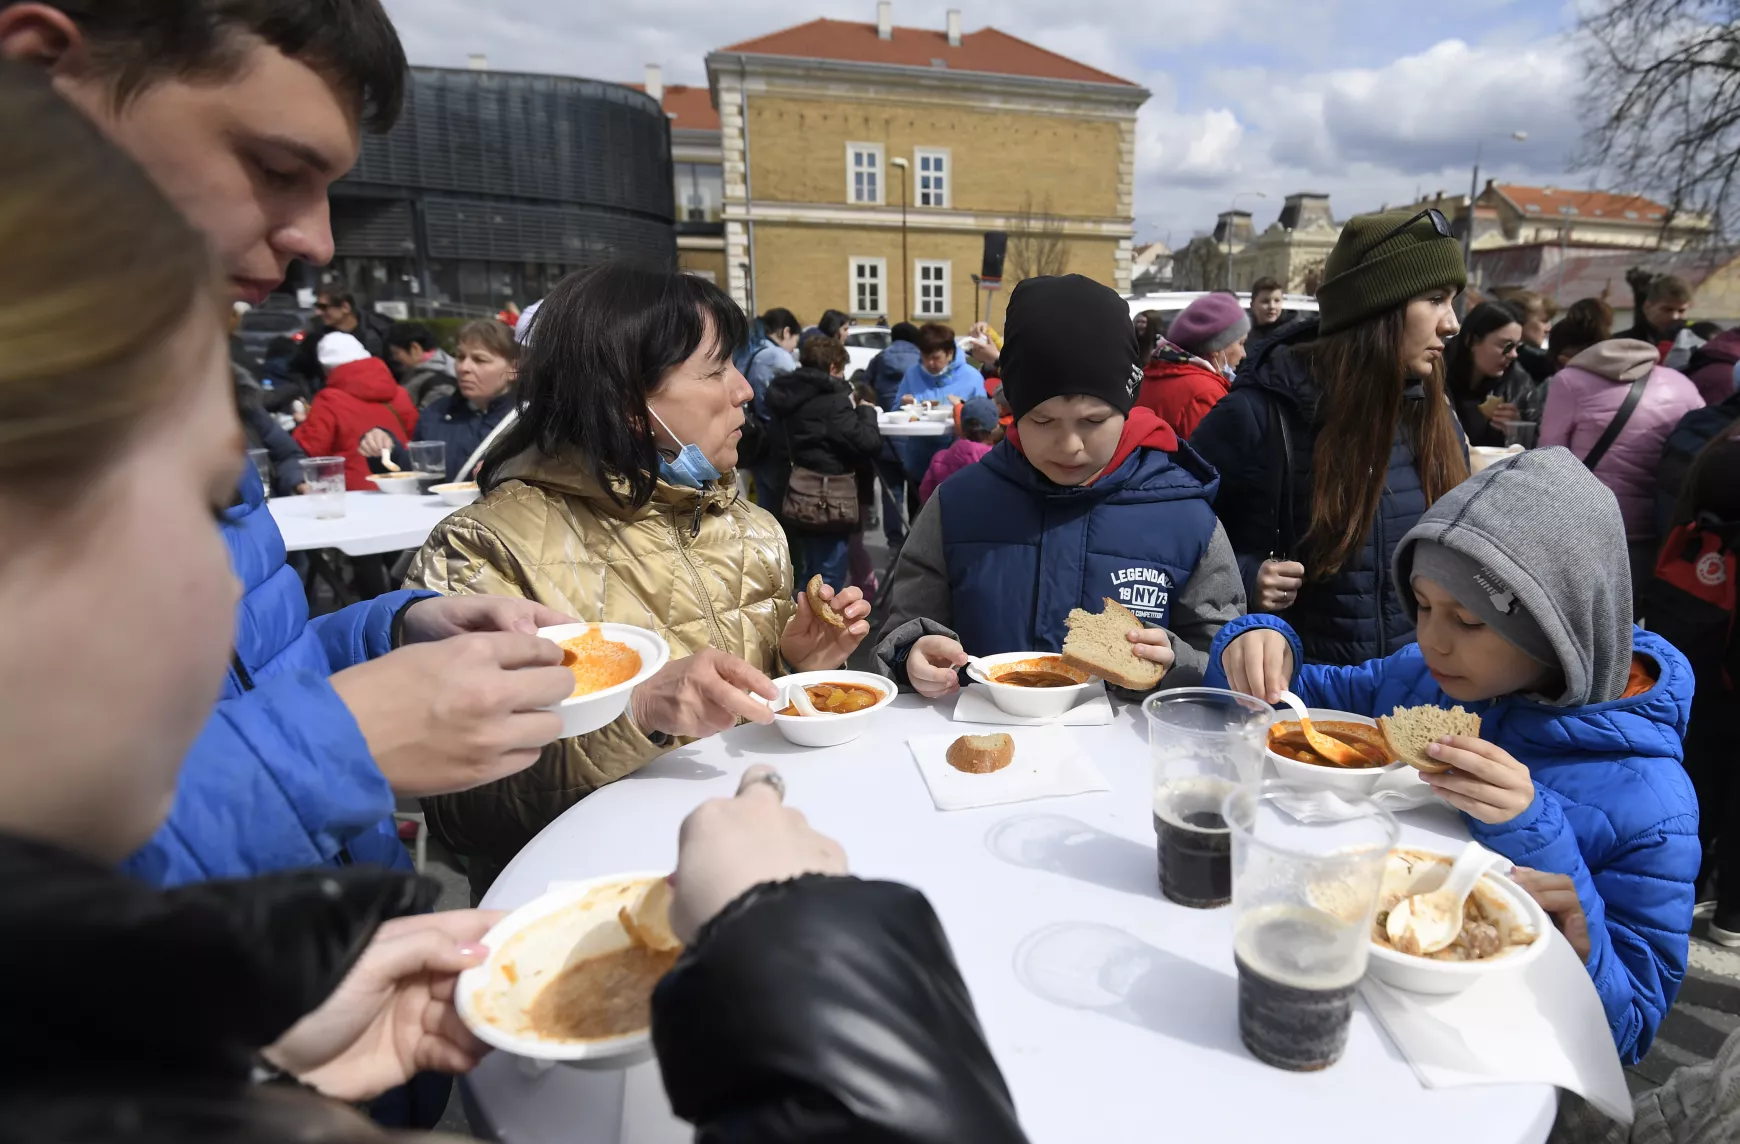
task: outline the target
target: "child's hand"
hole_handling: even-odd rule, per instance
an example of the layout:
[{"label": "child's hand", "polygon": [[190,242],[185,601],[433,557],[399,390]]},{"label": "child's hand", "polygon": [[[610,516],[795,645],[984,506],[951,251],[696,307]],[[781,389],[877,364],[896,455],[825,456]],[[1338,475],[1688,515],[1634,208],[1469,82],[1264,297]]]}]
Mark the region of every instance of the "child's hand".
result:
[{"label": "child's hand", "polygon": [[1158,665],[1167,670],[1174,664],[1176,656],[1171,648],[1167,632],[1159,628],[1145,628],[1127,632],[1127,640],[1133,644],[1132,653],[1138,658]]},{"label": "child's hand", "polygon": [[1580,957],[1587,963],[1591,951],[1587,919],[1576,891],[1573,879],[1566,875],[1545,873],[1525,867],[1514,867],[1509,876],[1546,911]]},{"label": "child's hand", "polygon": [[1501,824],[1516,818],[1534,802],[1535,790],[1529,770],[1502,749],[1481,739],[1462,736],[1448,736],[1427,747],[1427,754],[1437,761],[1448,764],[1452,770],[1440,773],[1422,773],[1422,777],[1440,798],[1480,821],[1490,824]]},{"label": "child's hand", "polygon": [[920,638],[909,651],[906,663],[908,679],[919,694],[932,699],[945,697],[958,691],[960,686],[957,669],[967,663],[968,658],[959,642],[942,636],[928,635]]},{"label": "child's hand", "polygon": [[1291,643],[1279,632],[1272,628],[1263,627],[1253,629],[1235,638],[1222,650],[1221,661],[1230,689],[1248,694],[1272,704],[1279,700],[1279,693],[1289,687],[1294,667]]}]

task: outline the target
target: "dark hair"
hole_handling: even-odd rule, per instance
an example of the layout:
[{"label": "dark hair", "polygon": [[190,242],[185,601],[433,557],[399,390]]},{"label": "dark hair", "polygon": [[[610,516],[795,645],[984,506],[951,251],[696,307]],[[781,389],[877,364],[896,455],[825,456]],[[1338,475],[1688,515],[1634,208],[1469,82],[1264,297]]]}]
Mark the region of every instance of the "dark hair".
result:
[{"label": "dark hair", "polygon": [[1723,332],[1722,326],[1712,321],[1704,320],[1691,324],[1690,331],[1707,342]]},{"label": "dark hair", "polygon": [[380,0],[46,0],[80,27],[97,73],[109,77],[117,110],[154,83],[173,77],[192,81],[229,79],[239,72],[251,41],[258,39],[316,71],[351,104],[358,118],[372,131],[386,132],[398,118],[403,104],[409,69],[398,35]]},{"label": "dark hair", "polygon": [[408,350],[415,345],[426,351],[438,348],[438,342],[425,325],[413,322],[396,322],[391,326],[385,339],[387,346]]},{"label": "dark hair", "polygon": [[1138,361],[1144,363],[1148,361],[1159,341],[1164,337],[1169,324],[1164,311],[1156,310],[1144,310],[1138,316],[1144,319],[1143,329],[1138,341]]},{"label": "dark hair", "polygon": [[853,396],[860,404],[874,406],[878,405],[880,400],[875,388],[867,382],[860,381],[853,384],[852,389]]},{"label": "dark hair", "polygon": [[831,338],[835,338],[840,330],[851,323],[847,314],[835,309],[827,309],[818,321],[818,329],[825,335]]},{"label": "dark hair", "polygon": [[747,337],[747,318],[729,296],[701,277],[637,263],[607,262],[566,276],[543,300],[537,319],[537,336],[522,351],[517,381],[523,403],[517,421],[491,448],[484,464],[483,485],[493,486],[504,463],[532,449],[549,457],[566,457],[587,468],[615,503],[639,509],[651,499],[656,486],[659,459],[646,403],[666,375],[694,354],[712,331],[715,354],[724,365]]},{"label": "dark hair", "polygon": [[316,297],[326,297],[333,303],[340,306],[347,305],[355,312],[360,312],[353,294],[344,289],[335,287],[330,288],[324,287],[316,291]]},{"label": "dark hair", "polygon": [[1613,308],[1602,298],[1588,297],[1575,302],[1568,308],[1559,324],[1576,323],[1582,327],[1600,332],[1595,341],[1607,340],[1612,334]]},{"label": "dark hair", "polygon": [[1250,296],[1253,303],[1260,294],[1270,291],[1280,291],[1284,294],[1286,289],[1281,282],[1272,277],[1260,277],[1250,287]]},{"label": "dark hair", "polygon": [[1322,424],[1314,450],[1310,524],[1305,543],[1307,572],[1314,578],[1325,578],[1341,570],[1365,542],[1378,511],[1397,425],[1411,444],[1427,506],[1469,476],[1461,438],[1445,394],[1442,365],[1422,379],[1423,399],[1404,402],[1406,367],[1401,357],[1407,307],[1399,306],[1301,347],[1321,394],[1318,409]]},{"label": "dark hair", "polygon": [[512,329],[497,319],[488,318],[470,321],[460,328],[455,338],[455,347],[461,347],[468,342],[480,346],[488,352],[511,363],[518,361],[522,348],[516,340]]},{"label": "dark hair", "polygon": [[898,342],[905,342],[917,344],[919,333],[919,327],[908,321],[900,321],[893,326],[891,332],[891,341]]},{"label": "dark hair", "polygon": [[916,343],[922,355],[926,355],[946,349],[952,353],[956,350],[956,332],[946,324],[928,323],[919,328]]},{"label": "dark hair", "polygon": [[830,373],[837,368],[842,370],[849,364],[850,358],[844,345],[832,337],[812,337],[801,346],[799,353],[799,361],[801,366]]},{"label": "dark hair", "polygon": [[1667,301],[1679,303],[1688,303],[1692,300],[1693,292],[1691,288],[1683,279],[1673,275],[1663,275],[1654,279],[1650,284],[1645,298],[1646,304]]},{"label": "dark hair", "polygon": [[766,334],[770,337],[785,331],[801,332],[803,326],[790,310],[783,308],[773,308],[765,312],[760,319]]},{"label": "dark hair", "polygon": [[1470,400],[1480,381],[1474,375],[1472,346],[1496,331],[1512,324],[1522,325],[1526,318],[1518,307],[1508,302],[1482,302],[1469,310],[1463,319],[1459,333],[1450,340],[1445,352],[1445,375],[1449,391],[1455,400]]}]

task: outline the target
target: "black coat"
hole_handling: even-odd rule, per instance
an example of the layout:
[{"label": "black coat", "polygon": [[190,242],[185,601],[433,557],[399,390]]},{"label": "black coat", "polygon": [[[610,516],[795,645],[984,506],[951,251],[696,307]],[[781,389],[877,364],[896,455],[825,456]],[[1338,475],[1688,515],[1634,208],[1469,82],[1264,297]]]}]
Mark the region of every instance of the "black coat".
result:
[{"label": "black coat", "polygon": [[1522,420],[1538,426],[1545,399],[1545,384],[1537,382],[1520,361],[1512,363],[1503,377],[1479,379],[1463,393],[1451,395],[1451,403],[1470,445],[1503,447],[1507,444],[1506,433],[1487,419],[1479,410],[1480,403],[1495,395],[1517,406]]},{"label": "black coat", "polygon": [[867,405],[853,408],[849,382],[814,369],[802,368],[775,378],[768,386],[765,401],[770,414],[769,455],[774,459],[831,476],[855,472],[860,462],[874,457],[882,447],[876,409]]},{"label": "black coat", "polygon": [[0,837],[0,957],[0,1138],[38,1141],[335,1139],[368,1136],[372,1126],[311,1093],[250,1086],[258,1053],[329,996],[383,921],[430,908],[439,888],[423,878],[368,867],[310,870],[232,882],[211,882],[162,891],[55,847],[6,835]]},{"label": "black coat", "polygon": [[[1201,420],[1189,443],[1220,472],[1220,482],[1214,505],[1238,559],[1248,598],[1256,599],[1256,571],[1273,552],[1295,560],[1310,523],[1319,390],[1295,348],[1316,338],[1317,323],[1305,321],[1263,345],[1243,363],[1229,393]],[[1332,577],[1307,579],[1293,606],[1279,614],[1298,632],[1310,662],[1351,665],[1391,654],[1414,640],[1414,626],[1391,581],[1390,568],[1397,544],[1428,507],[1410,444],[1398,426],[1376,517],[1364,545]],[[1278,520],[1281,440],[1271,421],[1271,412],[1287,421],[1292,442],[1291,535]]]},{"label": "black coat", "polygon": [[1009,1093],[987,1045],[940,924],[922,893],[891,883],[813,876],[754,888],[709,923],[657,988],[653,1000],[653,1037],[666,1090],[675,1113],[697,1126],[696,1144],[876,1141],[890,1144],[1019,1144],[1024,1141]]},{"label": "black coat", "polygon": [[307,456],[293,438],[263,405],[263,388],[244,367],[232,364],[235,383],[238,414],[249,448],[267,449],[272,470],[271,496],[294,496],[297,489],[304,481],[302,462]]}]

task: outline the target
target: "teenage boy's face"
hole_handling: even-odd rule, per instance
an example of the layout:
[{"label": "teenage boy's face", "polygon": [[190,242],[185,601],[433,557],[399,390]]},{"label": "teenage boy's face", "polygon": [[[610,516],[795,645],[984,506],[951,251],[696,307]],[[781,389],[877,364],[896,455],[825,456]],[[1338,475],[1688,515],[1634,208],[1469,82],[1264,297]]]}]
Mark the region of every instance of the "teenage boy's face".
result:
[{"label": "teenage boy's face", "polygon": [[1087,483],[1101,474],[1116,450],[1126,418],[1103,400],[1083,395],[1066,395],[1051,398],[1027,413],[1018,424],[1022,451],[1027,460],[1051,481],[1062,486],[1077,486]]},{"label": "teenage boy's face", "polygon": [[1459,701],[1479,701],[1516,693],[1542,690],[1554,671],[1532,659],[1461,605],[1450,592],[1426,577],[1416,575],[1411,582],[1418,606],[1416,637],[1430,674],[1446,694]]},{"label": "teenage boy's face", "polygon": [[1284,296],[1281,290],[1265,290],[1253,298],[1251,306],[1252,315],[1259,324],[1268,325],[1278,321],[1284,311]]},{"label": "teenage boy's face", "polygon": [[324,265],[333,255],[326,189],[355,162],[360,142],[356,112],[311,68],[260,42],[246,50],[235,73],[223,79],[158,78],[117,110],[110,76],[95,73],[77,27],[44,4],[6,5],[0,0],[0,56],[25,60],[48,68],[57,91],[77,105],[141,164],[163,192],[208,239],[228,274],[236,298],[257,304],[282,281],[293,258]]}]

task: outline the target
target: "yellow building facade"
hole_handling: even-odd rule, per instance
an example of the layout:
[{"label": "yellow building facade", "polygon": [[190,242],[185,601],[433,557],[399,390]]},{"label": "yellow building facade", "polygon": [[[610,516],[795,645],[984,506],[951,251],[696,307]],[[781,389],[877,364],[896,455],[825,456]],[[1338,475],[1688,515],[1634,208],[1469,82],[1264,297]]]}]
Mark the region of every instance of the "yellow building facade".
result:
[{"label": "yellow building facade", "polygon": [[1038,273],[1079,272],[1123,291],[1129,290],[1133,207],[1135,116],[1147,91],[989,28],[962,35],[955,15],[945,31],[895,27],[884,4],[876,25],[820,20],[713,53],[706,64],[721,129],[724,176],[724,283],[751,313],[783,305],[809,323],[830,307],[862,320],[944,321],[963,328],[977,316],[1000,316],[1006,292],[990,296],[975,288],[987,231],[1008,234],[1004,284]]}]

